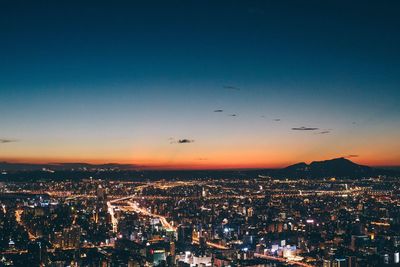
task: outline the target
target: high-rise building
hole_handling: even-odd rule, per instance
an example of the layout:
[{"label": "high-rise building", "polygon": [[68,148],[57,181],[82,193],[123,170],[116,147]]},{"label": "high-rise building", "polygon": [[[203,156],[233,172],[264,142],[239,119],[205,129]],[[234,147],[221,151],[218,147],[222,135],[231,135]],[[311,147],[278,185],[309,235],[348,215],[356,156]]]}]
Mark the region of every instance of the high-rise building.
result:
[{"label": "high-rise building", "polygon": [[354,256],[349,256],[348,258],[347,256],[348,267],[356,267],[357,265],[356,266],[357,258]]},{"label": "high-rise building", "polygon": [[333,263],[332,267],[347,267],[347,263],[346,259],[342,258],[336,258],[333,262]]},{"label": "high-rise building", "polygon": [[332,267],[332,261],[329,259],[324,259],[323,262],[323,267]]},{"label": "high-rise building", "polygon": [[192,241],[193,227],[189,225],[180,225],[178,228],[178,240],[177,240],[180,245],[188,245],[192,243]]},{"label": "high-rise building", "polygon": [[99,201],[105,201],[107,196],[107,191],[106,189],[101,186],[103,185],[99,185],[97,189],[97,197]]},{"label": "high-rise building", "polygon": [[202,187],[202,197],[204,198],[208,196],[208,189],[204,187]]},{"label": "high-rise building", "polygon": [[63,247],[66,248],[75,248],[75,249],[79,248],[80,245],[81,229],[79,226],[72,226],[68,228],[65,228],[63,231]]}]

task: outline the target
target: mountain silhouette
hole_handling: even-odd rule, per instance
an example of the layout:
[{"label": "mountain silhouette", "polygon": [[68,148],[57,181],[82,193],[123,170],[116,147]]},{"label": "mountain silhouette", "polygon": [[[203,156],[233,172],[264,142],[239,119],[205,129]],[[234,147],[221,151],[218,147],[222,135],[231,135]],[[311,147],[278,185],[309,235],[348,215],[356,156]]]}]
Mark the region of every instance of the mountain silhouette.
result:
[{"label": "mountain silhouette", "polygon": [[320,161],[314,161],[309,164],[303,162],[288,166],[288,167],[278,170],[280,176],[296,177],[301,178],[312,178],[335,177],[347,177],[352,178],[369,176],[370,175],[374,175],[377,173],[377,169],[355,163],[345,158],[335,158],[335,159]]},{"label": "mountain silhouette", "polygon": [[334,159],[319,161],[314,161],[309,164],[302,162],[280,169],[238,169],[216,170],[162,170],[140,169],[144,166],[125,164],[119,164],[115,163],[103,164],[75,163],[54,163],[44,164],[22,163],[14,163],[0,162],[0,180],[35,180],[44,178],[53,179],[64,179],[68,177],[75,179],[93,177],[105,179],[140,179],[144,180],[171,179],[212,178],[212,179],[229,178],[235,179],[248,178],[269,177],[283,179],[319,179],[326,178],[351,179],[375,177],[379,175],[384,175],[394,177],[400,176],[400,171],[397,169],[380,169],[357,164],[345,158],[336,158]]},{"label": "mountain silhouette", "polygon": [[96,170],[100,169],[109,170],[133,170],[138,167],[137,165],[129,164],[108,163],[104,164],[76,163],[51,163],[45,164],[23,163],[18,163],[0,162],[0,170],[13,171],[35,171],[44,169],[48,169],[57,171],[86,170]]}]

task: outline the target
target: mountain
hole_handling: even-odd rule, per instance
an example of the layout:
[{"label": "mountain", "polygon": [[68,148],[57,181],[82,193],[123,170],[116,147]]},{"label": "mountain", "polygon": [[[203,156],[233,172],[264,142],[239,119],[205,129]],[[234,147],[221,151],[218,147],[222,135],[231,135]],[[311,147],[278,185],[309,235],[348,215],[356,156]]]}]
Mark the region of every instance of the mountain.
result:
[{"label": "mountain", "polygon": [[343,158],[336,158],[331,160],[319,161],[314,161],[309,164],[303,163],[305,162],[294,164],[282,169],[278,170],[278,174],[281,176],[293,177],[302,178],[312,178],[335,177],[343,177],[353,178],[370,176],[375,175],[381,171],[367,166],[357,164],[347,159]]},{"label": "mountain", "polygon": [[400,177],[400,170],[392,169],[379,169],[357,164],[345,158],[337,158],[335,159],[320,161],[315,161],[309,164],[302,162],[280,169],[242,169],[220,170],[150,170],[137,165],[111,163],[107,164],[71,163],[56,163],[42,164],[14,163],[0,162],[0,180],[22,180],[24,181],[42,179],[63,179],[68,178],[75,179],[79,179],[91,177],[105,179],[147,180],[172,179],[214,179],[229,178],[234,179],[247,178],[270,177],[274,178],[305,179],[337,178],[354,179],[366,177],[375,177],[379,175],[385,175],[393,177]]},{"label": "mountain", "polygon": [[85,171],[100,171],[98,170],[106,171],[129,170],[135,170],[138,166],[130,164],[120,164],[114,163],[100,164],[78,163],[52,163],[44,164],[22,163],[18,163],[0,162],[0,171],[37,171],[41,170],[56,171],[78,171],[76,170]]}]

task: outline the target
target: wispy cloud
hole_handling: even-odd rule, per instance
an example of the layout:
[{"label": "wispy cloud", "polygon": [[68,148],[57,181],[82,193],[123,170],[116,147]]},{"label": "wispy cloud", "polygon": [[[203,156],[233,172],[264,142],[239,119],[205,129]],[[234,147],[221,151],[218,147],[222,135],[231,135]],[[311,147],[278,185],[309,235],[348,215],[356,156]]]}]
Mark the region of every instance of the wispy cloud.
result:
[{"label": "wispy cloud", "polygon": [[187,139],[185,138],[176,140],[176,139],[172,137],[168,139],[171,145],[172,144],[183,144],[192,143],[196,141],[191,139]]},{"label": "wispy cloud", "polygon": [[1,138],[0,140],[0,144],[10,143],[17,142],[19,141],[15,139],[13,139]]},{"label": "wispy cloud", "polygon": [[229,114],[230,117],[237,117],[239,115],[235,114]]},{"label": "wispy cloud", "polygon": [[[272,118],[272,121],[276,122],[280,122],[282,120],[279,118]],[[259,116],[262,118],[268,118],[264,115]]]},{"label": "wispy cloud", "polygon": [[176,142],[180,144],[193,143],[194,141],[195,140],[188,139],[180,139]]},{"label": "wispy cloud", "polygon": [[229,90],[234,90],[238,91],[241,89],[235,86],[230,85],[226,85],[222,87]]},{"label": "wispy cloud", "polygon": [[355,158],[360,156],[356,154],[351,154],[344,157],[347,158]]},{"label": "wispy cloud", "polygon": [[219,112],[223,112],[223,110],[221,109],[217,109],[213,111],[218,113]]},{"label": "wispy cloud", "polygon": [[318,134],[322,134],[320,135],[329,134],[331,133],[331,130],[324,130],[317,133]]},{"label": "wispy cloud", "polygon": [[319,128],[313,127],[307,127],[303,126],[301,127],[297,127],[291,128],[292,130],[299,131],[314,131],[319,130]]}]

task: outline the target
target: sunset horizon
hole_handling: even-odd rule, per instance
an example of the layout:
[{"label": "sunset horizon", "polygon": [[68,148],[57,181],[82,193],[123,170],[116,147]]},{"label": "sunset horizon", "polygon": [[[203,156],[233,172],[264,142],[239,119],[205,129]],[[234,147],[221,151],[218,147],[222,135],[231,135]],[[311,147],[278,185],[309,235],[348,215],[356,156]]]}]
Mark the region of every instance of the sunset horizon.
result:
[{"label": "sunset horizon", "polygon": [[[183,5],[165,4],[155,10],[149,3],[116,5],[83,3],[76,9],[66,3],[5,5],[2,12],[3,40],[0,44],[1,65],[0,98],[5,100],[1,106],[0,157],[1,161],[27,161],[38,162],[61,161],[114,162],[174,168],[201,167],[227,168],[280,167],[301,161],[311,161],[356,155],[352,159],[362,164],[374,166],[400,166],[400,110],[398,105],[400,80],[397,30],[393,10],[383,6],[349,4],[344,7],[339,3],[307,5],[305,10],[301,4],[263,3],[210,3],[210,8],[200,3],[191,2]],[[283,21],[275,10],[284,12],[288,18]],[[297,24],[304,27],[299,31]]]},{"label": "sunset horizon", "polygon": [[353,155],[341,156],[340,155],[331,157],[310,159],[311,160],[303,160],[301,159],[273,164],[267,163],[252,164],[241,161],[237,163],[217,163],[203,162],[210,160],[201,159],[196,161],[184,163],[166,163],[164,162],[154,163],[143,161],[137,161],[133,162],[128,160],[105,160],[99,159],[95,160],[85,159],[68,159],[64,158],[60,159],[14,159],[0,158],[0,163],[21,164],[46,165],[79,164],[102,165],[112,164],[117,165],[130,165],[132,169],[141,170],[223,170],[246,169],[277,169],[284,168],[297,163],[304,163],[309,164],[313,162],[323,161],[342,158],[346,159],[358,164],[377,168],[400,167],[400,165],[396,163],[392,164],[383,162],[374,163],[369,161],[364,161],[357,156]]}]

